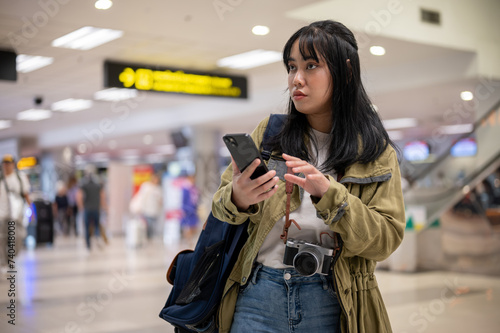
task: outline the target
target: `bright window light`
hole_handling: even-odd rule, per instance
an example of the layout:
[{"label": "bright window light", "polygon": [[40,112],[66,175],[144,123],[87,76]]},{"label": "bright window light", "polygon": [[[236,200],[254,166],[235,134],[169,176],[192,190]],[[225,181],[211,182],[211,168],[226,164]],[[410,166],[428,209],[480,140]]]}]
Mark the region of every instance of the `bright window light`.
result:
[{"label": "bright window light", "polygon": [[19,120],[28,121],[37,121],[47,119],[51,117],[52,113],[50,110],[38,109],[30,109],[18,113],[17,115],[17,119]]},{"label": "bright window light", "polygon": [[252,28],[252,33],[255,35],[264,36],[262,35],[267,35],[270,31],[270,29],[266,26],[257,25]]},{"label": "bright window light", "polygon": [[10,120],[0,120],[0,130],[5,129],[11,127],[12,123]]},{"label": "bright window light", "polygon": [[94,94],[94,99],[98,100],[109,101],[113,102],[116,101],[120,101],[128,99],[137,97],[138,93],[137,90],[133,89],[119,88],[110,88],[103,90],[99,91]]},{"label": "bright window light", "polygon": [[268,51],[259,49],[251,51],[228,57],[221,59],[217,61],[217,66],[222,67],[227,67],[237,69],[247,69],[264,65],[280,61],[282,60],[282,53],[274,51]]},{"label": "bright window light", "polygon": [[121,37],[123,35],[123,31],[118,30],[95,28],[97,27],[86,26],[61,37],[56,39],[52,42],[52,46],[57,47],[62,47],[66,48],[84,50],[88,50]]},{"label": "bright window light", "polygon": [[383,120],[383,124],[386,130],[396,129],[405,128],[415,127],[418,125],[418,121],[416,119],[412,118],[396,118],[398,119]]},{"label": "bright window light", "polygon": [[374,55],[379,56],[385,55],[386,52],[384,47],[380,46],[371,46],[370,49],[370,53]]},{"label": "bright window light", "polygon": [[51,104],[51,108],[53,111],[72,112],[80,111],[92,107],[93,103],[91,100],[77,99],[70,98],[70,99],[61,100],[61,101]]},{"label": "bright window light", "polygon": [[473,124],[459,124],[455,125],[440,126],[441,131],[441,133],[446,134],[452,135],[453,134],[459,134],[468,133],[472,132],[473,128]]},{"label": "bright window light", "polygon": [[95,8],[103,10],[109,9],[112,5],[113,4],[111,0],[97,0],[95,3]]},{"label": "bright window light", "polygon": [[460,93],[460,95],[461,99],[465,101],[469,101],[473,99],[473,93],[469,91],[464,91]]},{"label": "bright window light", "polygon": [[53,57],[36,56],[21,54],[16,57],[16,68],[17,72],[23,73],[27,73],[41,68],[49,65],[53,63],[54,59]]}]

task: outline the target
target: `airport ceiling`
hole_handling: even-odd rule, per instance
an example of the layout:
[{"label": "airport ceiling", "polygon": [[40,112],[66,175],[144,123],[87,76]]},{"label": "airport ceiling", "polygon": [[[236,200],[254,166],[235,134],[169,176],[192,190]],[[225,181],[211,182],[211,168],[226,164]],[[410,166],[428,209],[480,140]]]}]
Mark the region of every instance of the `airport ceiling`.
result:
[{"label": "airport ceiling", "polygon": [[[12,121],[12,127],[0,131],[0,140],[18,137],[36,137],[40,149],[60,149],[67,145],[75,148],[82,143],[90,144],[90,153],[132,148],[149,149],[155,146],[169,144],[171,139],[168,133],[190,125],[194,131],[208,129],[220,132],[250,132],[266,114],[283,112],[287,99],[285,69],[280,62],[245,70],[230,70],[217,67],[216,61],[221,58],[256,49],[280,51],[291,34],[310,20],[297,18],[302,7],[321,2],[313,0],[222,0],[148,1],[115,0],[111,8],[105,11],[94,8],[94,0],[60,0],[18,1],[0,0],[0,49],[13,50],[18,54],[39,55],[55,58],[53,64],[29,73],[19,73],[17,82],[0,81],[0,119]],[[473,90],[479,78],[472,74],[476,59],[475,52],[386,37],[382,33],[370,36],[370,42],[359,49],[365,86],[383,119],[410,117],[418,119],[419,126],[402,131],[403,140],[429,137],[437,127],[450,122],[443,114],[460,101],[460,91]],[[43,97],[40,107],[47,108],[53,103],[68,98],[93,99],[94,92],[104,89],[104,60],[247,76],[249,84],[249,98],[244,100],[149,92],[140,92],[139,97],[117,106],[111,102],[95,101],[91,109],[72,113],[54,112],[50,119],[34,122],[16,120],[18,112],[35,107],[35,96]],[[121,38],[87,51],[51,47],[52,40],[84,26],[118,29],[124,32]],[[265,36],[252,35],[251,28],[256,25],[267,25],[271,32]],[[380,57],[370,54],[368,45],[385,46],[386,54]],[[142,141],[145,134],[151,134],[152,143],[147,148]],[[465,123],[474,122],[474,114],[460,118]],[[109,141],[114,141],[114,147],[110,148]],[[368,11],[374,8],[359,8]]]}]

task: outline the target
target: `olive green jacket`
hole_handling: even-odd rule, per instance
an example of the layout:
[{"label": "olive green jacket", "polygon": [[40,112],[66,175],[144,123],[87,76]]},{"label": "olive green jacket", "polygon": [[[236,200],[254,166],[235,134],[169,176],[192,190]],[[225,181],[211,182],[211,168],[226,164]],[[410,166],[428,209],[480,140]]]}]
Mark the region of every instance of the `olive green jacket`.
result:
[{"label": "olive green jacket", "polygon": [[[367,332],[374,333],[392,331],[387,313],[374,274],[376,262],[386,259],[401,243],[405,227],[404,203],[401,187],[400,172],[396,151],[390,145],[376,161],[366,164],[356,163],[347,168],[339,183],[329,175],[330,187],[322,198],[313,203],[317,210],[317,214],[332,230],[341,236],[343,243],[342,251],[334,267],[334,275],[337,294],[342,307],[341,324],[343,333]],[[268,163],[268,169],[275,169],[280,179],[277,192],[271,198],[250,207],[249,211],[239,212],[231,200],[232,184],[232,166],[228,167],[222,175],[221,184],[213,198],[212,211],[216,218],[234,224],[240,224],[249,218],[249,237],[241,252],[226,284],[218,315],[218,324],[220,333],[229,332],[240,285],[244,285],[248,281],[256,256],[266,237],[276,222],[285,215],[286,196],[283,176],[287,169],[284,161],[272,155]],[[260,123],[251,136],[259,148],[269,117]],[[302,189],[295,185],[292,195],[291,212],[300,206]]]}]

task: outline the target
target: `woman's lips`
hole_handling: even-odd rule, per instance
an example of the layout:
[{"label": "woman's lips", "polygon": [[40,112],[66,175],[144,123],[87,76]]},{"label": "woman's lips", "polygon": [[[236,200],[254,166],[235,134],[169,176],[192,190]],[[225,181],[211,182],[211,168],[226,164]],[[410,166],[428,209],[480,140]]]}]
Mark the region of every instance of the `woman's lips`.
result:
[{"label": "woman's lips", "polygon": [[303,93],[299,91],[297,91],[293,93],[293,99],[296,100],[300,100],[306,97],[307,96]]}]

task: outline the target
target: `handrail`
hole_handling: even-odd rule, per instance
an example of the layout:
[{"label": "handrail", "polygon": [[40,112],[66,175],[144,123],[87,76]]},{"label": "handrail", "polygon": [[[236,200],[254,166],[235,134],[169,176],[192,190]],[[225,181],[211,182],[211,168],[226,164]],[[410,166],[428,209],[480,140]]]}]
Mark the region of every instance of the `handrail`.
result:
[{"label": "handrail", "polygon": [[[426,167],[420,172],[415,176],[408,175],[407,178],[410,189],[415,184],[418,179],[422,178],[427,175],[445,160],[449,156],[451,155],[451,151],[455,143],[452,143],[446,151],[446,152],[442,154],[437,158],[435,162]],[[498,100],[496,104],[484,115],[478,120],[474,123],[472,131],[465,133],[459,137],[457,141],[469,137],[480,127],[482,123],[490,117],[492,113],[496,112],[500,105],[500,100]]]}]

